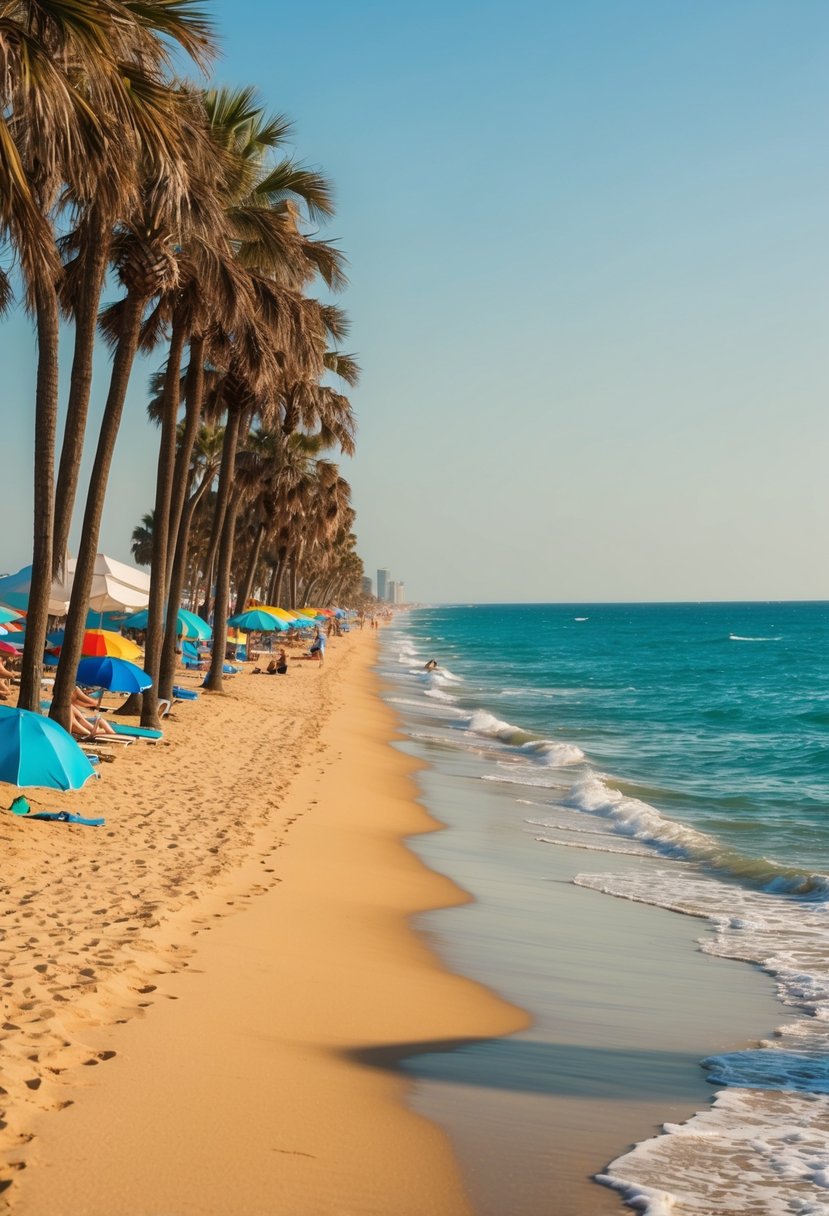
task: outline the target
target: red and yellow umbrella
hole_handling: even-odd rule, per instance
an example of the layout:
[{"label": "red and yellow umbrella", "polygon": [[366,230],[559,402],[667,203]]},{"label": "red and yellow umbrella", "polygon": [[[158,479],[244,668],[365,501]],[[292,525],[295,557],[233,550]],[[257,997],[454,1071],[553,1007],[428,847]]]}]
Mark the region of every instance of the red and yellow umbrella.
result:
[{"label": "red and yellow umbrella", "polygon": [[90,629],[85,632],[82,649],[83,657],[98,656],[105,656],[134,661],[142,656],[141,648],[133,642],[120,634],[111,631],[100,629]]}]

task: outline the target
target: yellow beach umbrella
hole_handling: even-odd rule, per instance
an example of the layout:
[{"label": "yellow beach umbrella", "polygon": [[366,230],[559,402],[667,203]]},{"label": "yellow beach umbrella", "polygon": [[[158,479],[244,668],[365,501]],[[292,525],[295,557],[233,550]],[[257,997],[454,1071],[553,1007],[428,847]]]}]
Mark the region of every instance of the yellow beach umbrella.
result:
[{"label": "yellow beach umbrella", "polygon": [[298,614],[297,612],[291,612],[280,607],[264,605],[260,609],[285,621],[296,621]]}]

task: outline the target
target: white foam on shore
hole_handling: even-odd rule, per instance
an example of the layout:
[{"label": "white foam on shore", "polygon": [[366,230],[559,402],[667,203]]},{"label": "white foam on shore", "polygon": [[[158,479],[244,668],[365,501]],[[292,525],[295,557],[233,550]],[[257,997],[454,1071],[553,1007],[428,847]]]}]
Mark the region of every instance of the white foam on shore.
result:
[{"label": "white foam on shore", "polygon": [[[778,1028],[773,1038],[743,1051],[725,1053],[703,1061],[713,1083],[730,1087],[718,1094],[714,1106],[681,1125],[666,1125],[665,1134],[638,1145],[611,1165],[601,1180],[619,1190],[628,1201],[641,1194],[640,1210],[653,1216],[664,1210],[665,1196],[674,1197],[682,1213],[807,1214],[829,1216],[829,1137],[829,901],[817,875],[808,897],[729,885],[680,863],[665,871],[577,875],[576,885],[705,919],[709,930],[699,943],[704,953],[756,963],[773,976],[782,1005],[796,1014],[794,1020]],[[651,1202],[650,1188],[661,1197]]]}]

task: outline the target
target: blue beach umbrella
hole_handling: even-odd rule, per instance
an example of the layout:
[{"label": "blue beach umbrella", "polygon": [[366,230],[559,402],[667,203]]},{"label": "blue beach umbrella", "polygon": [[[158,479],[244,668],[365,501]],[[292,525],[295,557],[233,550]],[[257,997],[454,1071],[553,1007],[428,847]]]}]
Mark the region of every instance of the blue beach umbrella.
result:
[{"label": "blue beach umbrella", "polygon": [[80,789],[95,773],[90,761],[69,733],[55,721],[36,713],[0,705],[0,781],[20,787],[39,787],[63,790]]},{"label": "blue beach umbrella", "polygon": [[21,615],[20,611],[13,609],[7,608],[0,604],[0,624],[5,624],[11,621],[20,619]]},{"label": "blue beach umbrella", "polygon": [[284,621],[262,609],[252,609],[228,618],[227,624],[247,632],[254,631],[258,632],[287,631],[289,625]]},{"label": "blue beach umbrella", "polygon": [[78,683],[92,687],[96,687],[119,693],[139,693],[152,686],[152,679],[134,663],[111,656],[96,656],[81,659],[77,671]]}]

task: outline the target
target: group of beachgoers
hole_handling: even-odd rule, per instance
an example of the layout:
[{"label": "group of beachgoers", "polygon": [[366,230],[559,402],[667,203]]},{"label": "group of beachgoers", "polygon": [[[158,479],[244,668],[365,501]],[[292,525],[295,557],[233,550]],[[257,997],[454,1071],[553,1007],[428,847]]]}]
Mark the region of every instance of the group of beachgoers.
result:
[{"label": "group of beachgoers", "polygon": [[[294,661],[307,660],[316,662],[321,666],[324,662],[326,642],[326,634],[316,625],[313,639],[307,652],[303,654],[292,656]],[[272,656],[266,667],[254,666],[252,674],[286,675],[288,671],[288,657],[284,647],[280,647],[276,654]],[[341,631],[338,627],[336,631],[338,635]],[[329,637],[332,630],[328,629]]]},{"label": "group of beachgoers", "polygon": [[[116,739],[119,734],[105,717],[106,709],[102,704],[103,689],[99,690],[96,697],[78,685],[72,693],[70,711],[70,733],[80,742],[99,742],[105,739]],[[327,637],[343,632],[339,620],[328,621],[325,629],[315,626],[313,637],[305,653],[291,656],[294,661],[313,661],[321,668],[324,662]],[[14,694],[13,684],[19,681],[19,672],[16,668],[20,661],[7,656],[0,659],[0,703],[10,703]],[[269,659],[266,666],[254,666],[251,674],[286,675],[289,669],[289,662],[285,647],[281,646]],[[162,714],[170,708],[169,702],[161,702],[160,709]]]}]

